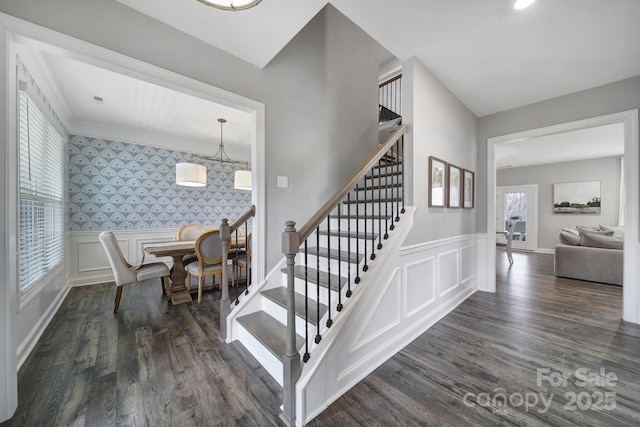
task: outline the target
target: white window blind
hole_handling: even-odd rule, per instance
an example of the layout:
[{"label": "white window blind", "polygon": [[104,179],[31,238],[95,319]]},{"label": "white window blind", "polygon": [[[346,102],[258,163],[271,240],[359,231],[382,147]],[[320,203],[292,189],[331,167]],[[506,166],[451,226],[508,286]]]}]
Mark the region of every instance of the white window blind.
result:
[{"label": "white window blind", "polygon": [[64,217],[64,139],[56,129],[48,120],[25,91],[19,90],[19,125],[19,271],[20,289],[23,291],[43,277],[60,263],[63,257]]}]

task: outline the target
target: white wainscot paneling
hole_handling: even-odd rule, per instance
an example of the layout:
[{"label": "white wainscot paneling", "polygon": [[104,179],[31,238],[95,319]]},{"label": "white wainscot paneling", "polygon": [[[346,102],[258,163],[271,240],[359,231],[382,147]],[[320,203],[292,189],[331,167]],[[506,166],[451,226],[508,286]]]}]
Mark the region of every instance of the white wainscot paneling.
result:
[{"label": "white wainscot paneling", "polygon": [[476,250],[475,246],[465,246],[460,249],[460,261],[461,259],[460,267],[461,271],[460,276],[461,280],[461,284],[466,284],[474,280],[476,276]]},{"label": "white wainscot paneling", "polygon": [[[104,250],[98,236],[100,232],[72,232],[67,235],[67,243],[66,248],[67,252],[65,256],[68,261],[64,263],[67,269],[66,275],[68,282],[72,286],[78,286],[109,282],[113,280],[113,274]],[[166,241],[174,240],[177,230],[173,229],[163,229],[161,230],[148,230],[118,231],[114,232],[123,255],[129,263],[135,265],[143,261],[146,263],[160,261],[171,263],[171,258],[158,258],[148,255],[144,255],[142,248],[143,243]]]},{"label": "white wainscot paneling", "polygon": [[406,273],[406,291],[407,317],[411,317],[419,312],[427,306],[435,301],[436,293],[436,258],[431,256],[422,260],[405,265]]},{"label": "white wainscot paneling", "polygon": [[438,262],[438,296],[441,297],[454,290],[459,284],[459,249],[455,249],[439,254],[437,258]]}]

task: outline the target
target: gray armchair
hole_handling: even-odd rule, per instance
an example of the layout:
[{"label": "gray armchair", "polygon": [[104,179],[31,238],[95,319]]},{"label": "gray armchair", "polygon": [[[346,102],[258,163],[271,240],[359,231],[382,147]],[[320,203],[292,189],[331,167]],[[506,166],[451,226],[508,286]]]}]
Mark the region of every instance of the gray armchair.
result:
[{"label": "gray armchair", "polygon": [[163,291],[169,286],[169,277],[170,271],[166,264],[159,262],[144,264],[137,268],[128,263],[124,257],[113,232],[108,231],[104,231],[99,234],[99,238],[104,248],[113,272],[117,289],[113,312],[117,314],[122,293],[122,286],[139,282],[145,280],[157,278],[162,278]]}]

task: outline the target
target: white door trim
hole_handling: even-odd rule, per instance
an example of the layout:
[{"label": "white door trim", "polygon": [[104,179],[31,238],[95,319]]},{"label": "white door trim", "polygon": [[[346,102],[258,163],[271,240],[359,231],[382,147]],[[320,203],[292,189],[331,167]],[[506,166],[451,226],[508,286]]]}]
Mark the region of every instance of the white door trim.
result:
[{"label": "white door trim", "polygon": [[[74,59],[211,101],[251,113],[253,123],[251,161],[252,167],[252,202],[256,208],[256,215],[253,230],[253,241],[256,246],[254,253],[262,255],[254,257],[253,279],[256,284],[264,279],[266,266],[265,209],[265,103],[254,100],[101,47],[40,26],[0,12],[0,32],[2,32],[0,54],[4,56],[0,64],[6,65],[0,75],[10,74],[8,69],[15,60],[11,58],[11,40],[23,41],[28,40],[48,45],[57,54],[68,55]],[[17,401],[16,346],[15,307],[18,307],[17,292],[8,288],[18,285],[13,281],[4,280],[4,288],[0,290],[0,303],[14,312],[3,322],[0,338],[5,348],[1,349],[3,353],[0,360],[0,421],[12,415]],[[15,143],[15,135],[10,135],[9,126],[5,126],[4,142],[8,147]],[[5,114],[0,121],[6,124],[10,123],[9,111],[11,107],[7,99],[12,97],[5,97]],[[6,221],[3,225],[6,237],[16,225]],[[3,78],[4,91],[11,91],[8,79]],[[7,186],[4,186],[0,197],[7,199]],[[10,275],[15,266],[5,269],[5,274]],[[6,250],[10,250],[5,239],[3,243]]]},{"label": "white door trim", "polygon": [[[623,296],[623,320],[635,323],[640,323],[640,287],[638,261],[638,234],[640,177],[639,168],[639,146],[638,109],[634,109],[617,113],[530,130],[494,137],[487,139],[487,236],[493,236],[495,232],[496,171],[495,150],[495,144],[527,138],[537,137],[610,124],[620,123],[624,125],[624,140],[625,153],[624,157],[626,206],[625,211],[624,277]],[[486,245],[487,257],[486,280],[482,290],[490,292],[496,292],[495,268],[496,254],[494,238],[486,238]]]}]

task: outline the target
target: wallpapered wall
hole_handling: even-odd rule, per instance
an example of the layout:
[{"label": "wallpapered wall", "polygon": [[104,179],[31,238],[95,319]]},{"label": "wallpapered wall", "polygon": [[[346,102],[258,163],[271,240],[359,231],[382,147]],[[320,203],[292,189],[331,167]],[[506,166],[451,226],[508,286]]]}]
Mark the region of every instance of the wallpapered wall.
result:
[{"label": "wallpapered wall", "polygon": [[71,136],[68,151],[67,177],[68,187],[68,231],[90,231],[175,228],[188,223],[198,223],[206,227],[218,227],[222,218],[235,219],[251,207],[251,192],[233,189],[234,171],[243,167],[206,161],[208,176],[207,187],[184,187],[175,185],[175,163],[189,160],[189,153],[116,141],[80,136]]}]

